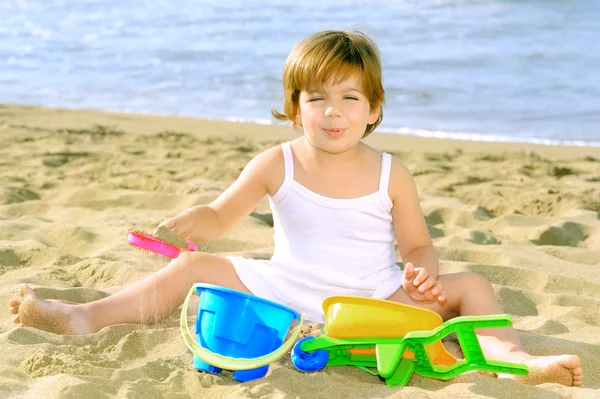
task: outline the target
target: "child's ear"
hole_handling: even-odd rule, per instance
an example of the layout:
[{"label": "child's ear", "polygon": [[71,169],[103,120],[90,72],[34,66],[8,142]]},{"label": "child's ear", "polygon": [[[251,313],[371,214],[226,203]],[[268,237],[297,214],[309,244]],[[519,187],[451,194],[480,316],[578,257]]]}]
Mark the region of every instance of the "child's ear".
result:
[{"label": "child's ear", "polygon": [[294,124],[297,126],[302,126],[302,124],[300,112],[298,108],[297,107],[294,120]]},{"label": "child's ear", "polygon": [[371,125],[375,123],[379,118],[381,109],[381,104],[377,105],[377,106],[372,108],[370,113],[369,115],[368,122],[367,124]]}]

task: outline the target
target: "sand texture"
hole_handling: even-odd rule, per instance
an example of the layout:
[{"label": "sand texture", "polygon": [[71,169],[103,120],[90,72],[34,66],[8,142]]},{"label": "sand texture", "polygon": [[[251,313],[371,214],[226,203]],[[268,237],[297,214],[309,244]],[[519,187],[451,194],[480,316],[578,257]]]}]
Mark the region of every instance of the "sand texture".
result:
[{"label": "sand texture", "polygon": [[[391,389],[376,377],[353,367],[331,367],[314,374],[298,373],[287,356],[272,366],[266,378],[242,384],[232,380],[227,372],[222,377],[195,372],[191,355],[179,334],[179,311],[156,325],[116,325],[85,336],[63,336],[13,325],[6,304],[25,281],[43,298],[81,303],[103,298],[165,266],[167,259],[127,245],[127,227],[152,233],[159,223],[189,207],[213,200],[234,181],[245,164],[260,151],[297,136],[289,127],[242,124],[208,120],[12,106],[0,106],[0,300],[6,306],[0,317],[0,397],[73,398],[439,398],[600,398],[600,148],[552,147],[427,139],[386,134],[374,135],[367,142],[402,159],[415,176],[430,233],[440,256],[442,272],[475,271],[491,281],[504,311],[510,314],[527,350],[534,355],[578,354],[584,369],[583,388],[572,388],[554,384],[527,386],[474,371],[447,383],[414,376],[408,387]],[[266,200],[225,238],[199,246],[198,251],[268,259],[272,252],[272,216]],[[308,325],[305,334],[317,334],[320,326]],[[446,346],[456,352],[451,339]]]},{"label": "sand texture", "polygon": [[187,243],[185,239],[176,233],[173,232],[164,226],[160,224],[152,234],[152,236],[157,238],[168,244],[169,244],[183,250],[188,250]]}]

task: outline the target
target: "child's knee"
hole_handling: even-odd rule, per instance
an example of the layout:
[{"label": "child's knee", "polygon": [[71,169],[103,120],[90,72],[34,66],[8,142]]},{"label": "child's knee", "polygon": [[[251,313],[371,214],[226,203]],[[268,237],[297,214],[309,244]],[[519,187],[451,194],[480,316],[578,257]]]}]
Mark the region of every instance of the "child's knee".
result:
[{"label": "child's knee", "polygon": [[171,266],[181,271],[186,270],[191,270],[197,268],[201,265],[208,254],[201,252],[197,252],[185,251],[180,253],[178,257],[173,259],[171,262]]},{"label": "child's knee", "polygon": [[487,290],[493,290],[491,283],[483,276],[477,273],[469,272],[464,274],[465,276],[464,287],[468,289]]},{"label": "child's knee", "polygon": [[222,269],[225,258],[214,254],[196,251],[185,251],[180,254],[173,262],[177,263],[177,268],[187,271],[188,274],[192,274],[199,282],[205,281],[209,277],[215,274],[218,270]]},{"label": "child's knee", "polygon": [[182,251],[177,258],[173,259],[173,262],[176,263],[184,265],[191,264],[195,262],[198,254],[200,254],[196,252],[193,256],[191,251]]}]

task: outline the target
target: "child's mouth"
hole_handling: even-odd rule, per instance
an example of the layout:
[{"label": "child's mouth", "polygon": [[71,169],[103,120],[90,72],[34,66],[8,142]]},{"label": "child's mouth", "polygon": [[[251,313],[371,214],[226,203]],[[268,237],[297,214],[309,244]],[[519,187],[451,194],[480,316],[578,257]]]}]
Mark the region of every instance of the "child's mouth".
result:
[{"label": "child's mouth", "polygon": [[337,137],[341,135],[344,131],[343,129],[325,129],[326,133],[331,137]]}]

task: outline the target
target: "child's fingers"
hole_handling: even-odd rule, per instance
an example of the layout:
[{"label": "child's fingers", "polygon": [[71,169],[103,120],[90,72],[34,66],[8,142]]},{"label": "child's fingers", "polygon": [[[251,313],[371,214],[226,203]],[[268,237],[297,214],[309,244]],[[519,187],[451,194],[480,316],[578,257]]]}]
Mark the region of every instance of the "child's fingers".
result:
[{"label": "child's fingers", "polygon": [[435,280],[434,284],[432,284],[431,290],[432,294],[436,297],[442,292],[443,292],[443,287],[439,280]]},{"label": "child's fingers", "polygon": [[438,281],[437,280],[430,290],[429,293],[431,293],[432,298],[430,299],[436,299],[443,304],[446,300],[446,295],[444,290],[443,289],[443,285]]},{"label": "child's fingers", "polygon": [[411,262],[407,262],[404,269],[404,278],[409,281],[411,281],[415,276],[414,277],[415,272],[413,264]]},{"label": "child's fingers", "polygon": [[175,220],[173,219],[169,219],[158,225],[160,226],[158,227],[163,226],[170,230],[173,230],[176,224]]},{"label": "child's fingers", "polygon": [[442,290],[440,294],[437,298],[440,304],[445,304],[447,300],[447,297],[445,291]]},{"label": "child's fingers", "polygon": [[413,282],[413,281],[417,274],[414,267],[412,263],[409,262],[405,264],[404,270],[402,278],[402,285],[404,289],[408,292],[416,291],[416,288]]},{"label": "child's fingers", "polygon": [[436,300],[436,297],[432,294],[430,290],[423,293],[424,300],[427,302],[432,302]]},{"label": "child's fingers", "polygon": [[[433,279],[428,279],[427,281],[419,286],[419,291],[423,293],[423,295],[427,301],[432,301],[438,299],[439,297],[443,292],[442,285],[439,281],[435,281],[432,283],[429,282]],[[421,287],[422,287],[426,284],[431,285],[429,290],[421,291]]]},{"label": "child's fingers", "polygon": [[415,286],[419,286],[421,284],[426,280],[428,276],[428,272],[427,269],[423,268],[420,268],[416,277],[414,280],[414,284]]},{"label": "child's fingers", "polygon": [[418,290],[422,293],[423,293],[431,289],[436,284],[436,280],[430,276],[426,278],[425,281],[418,286]]}]

